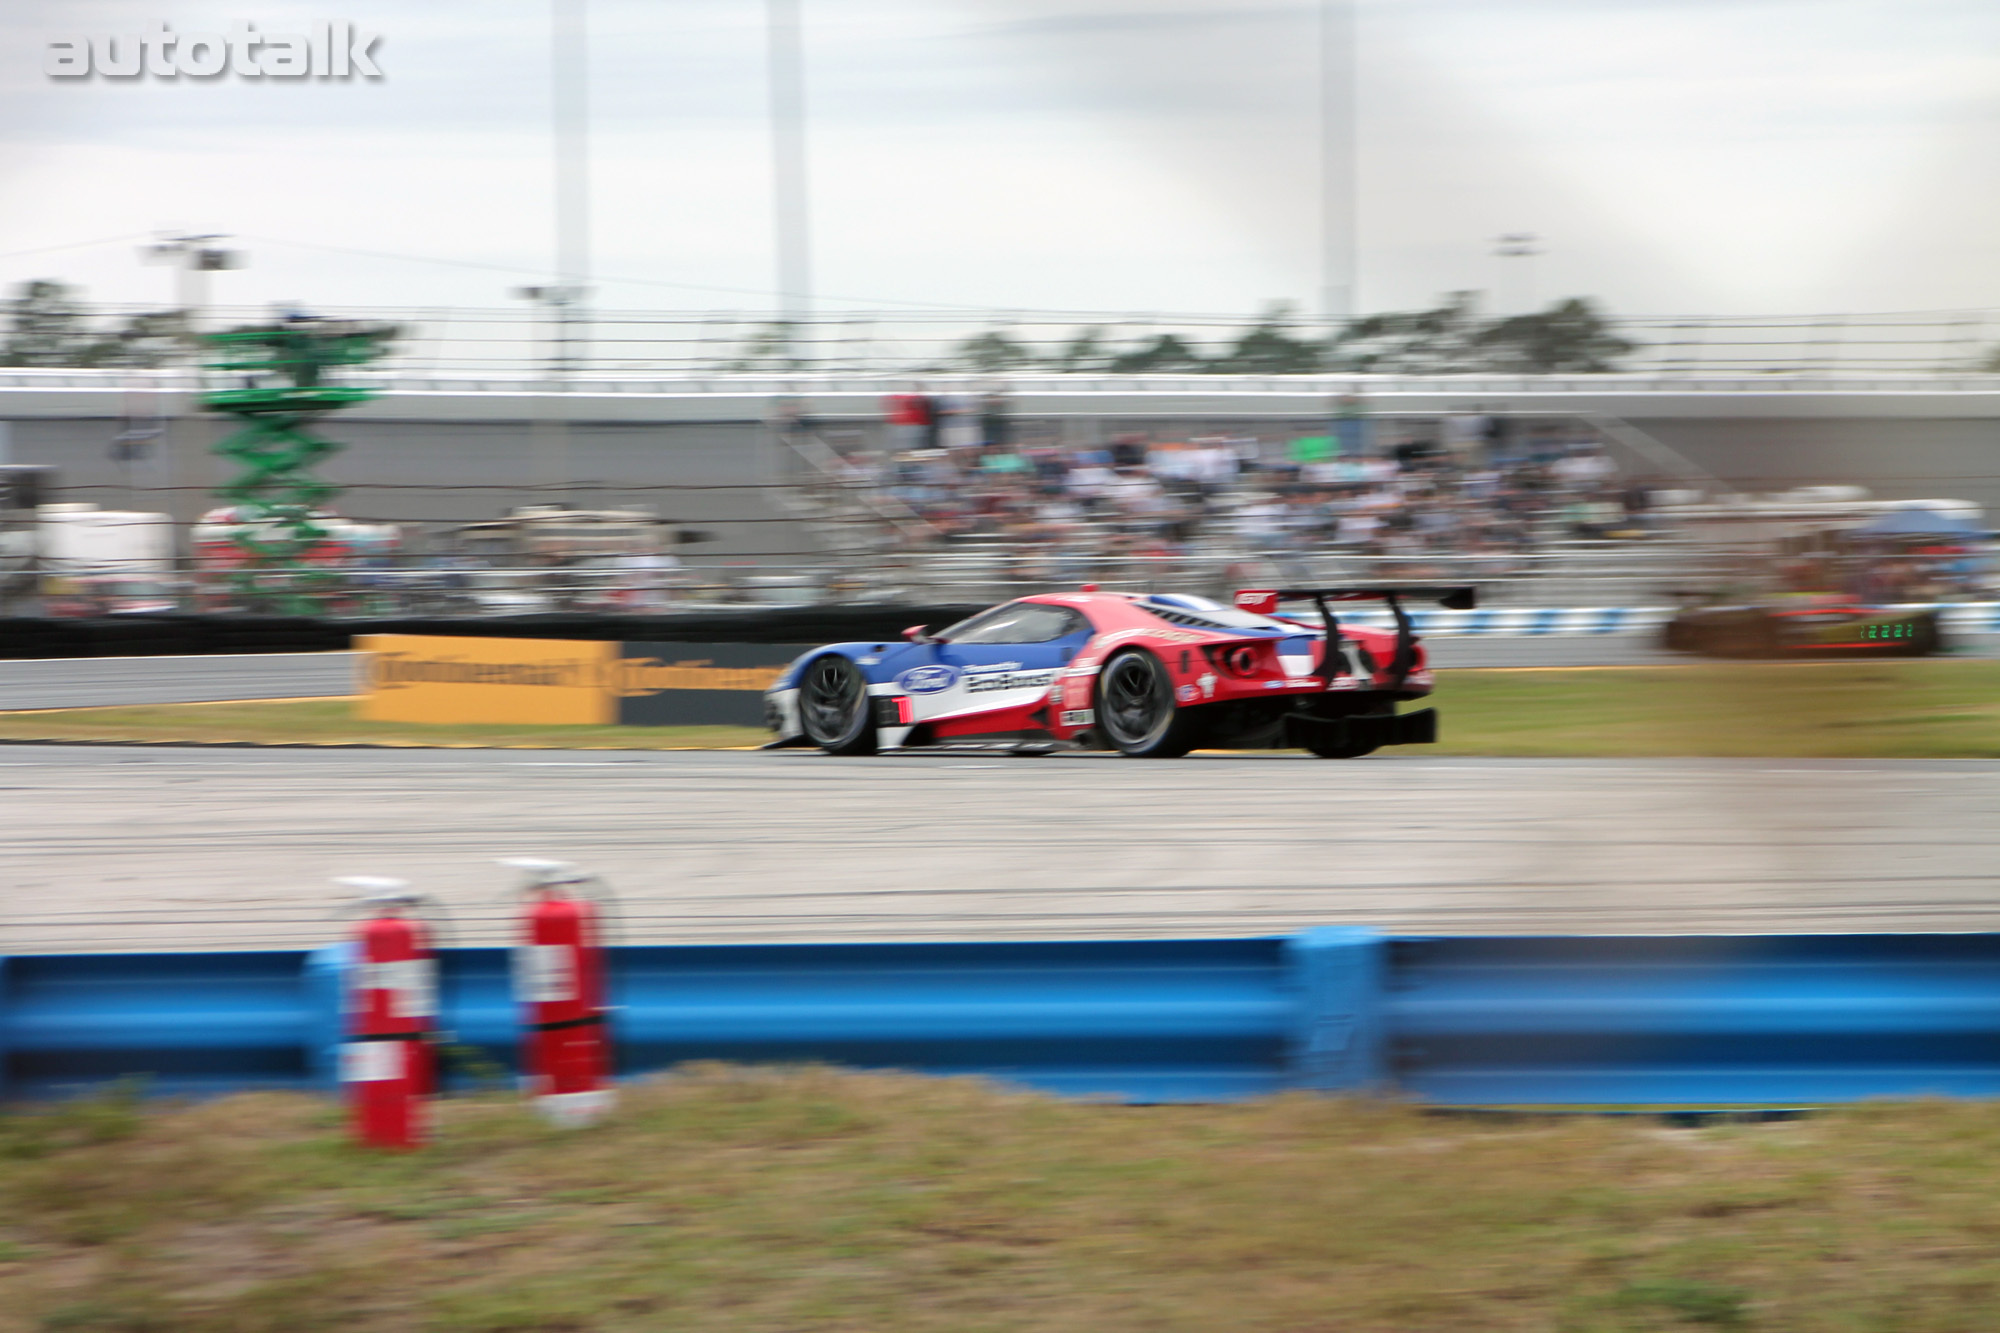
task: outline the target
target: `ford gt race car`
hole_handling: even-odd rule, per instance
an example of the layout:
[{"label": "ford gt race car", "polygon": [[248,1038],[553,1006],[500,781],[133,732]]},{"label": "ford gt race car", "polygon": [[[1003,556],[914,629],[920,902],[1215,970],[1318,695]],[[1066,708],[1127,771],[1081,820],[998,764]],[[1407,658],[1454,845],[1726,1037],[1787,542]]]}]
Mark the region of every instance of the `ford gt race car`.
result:
[{"label": "ford gt race car", "polygon": [[[1421,598],[1459,609],[1475,605],[1471,588],[1393,587],[1239,591],[1233,608],[1195,595],[1102,593],[1087,585],[1081,592],[1035,595],[1000,605],[935,634],[913,626],[899,643],[843,643],[815,649],[789,665],[765,696],[766,722],[777,738],[768,748],[806,744],[843,756],[938,747],[1036,753],[1065,749],[1112,749],[1130,757],[1177,758],[1196,748],[1301,748],[1324,758],[1358,758],[1386,745],[1429,743],[1437,738],[1434,709],[1397,714],[1396,704],[1430,694],[1433,677],[1402,601]],[[1395,632],[1343,627],[1333,608],[1357,600],[1383,600],[1397,622]],[[1310,619],[1276,614],[1285,603],[1312,603],[1318,614]]]}]

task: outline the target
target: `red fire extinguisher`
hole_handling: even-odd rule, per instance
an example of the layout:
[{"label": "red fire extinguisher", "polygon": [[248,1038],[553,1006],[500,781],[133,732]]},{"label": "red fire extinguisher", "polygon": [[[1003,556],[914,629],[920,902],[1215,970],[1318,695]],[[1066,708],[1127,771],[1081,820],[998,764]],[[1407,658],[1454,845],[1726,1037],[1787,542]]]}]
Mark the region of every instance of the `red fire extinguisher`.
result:
[{"label": "red fire extinguisher", "polygon": [[432,1044],[437,1012],[436,963],[429,932],[414,911],[421,898],[401,881],[374,877],[346,877],[335,882],[361,891],[368,916],[361,926],[346,1009],[347,1029],[340,1056],[340,1077],[346,1087],[357,1139],[371,1146],[393,1149],[414,1149],[426,1138],[428,1099],[436,1084],[435,1055]]},{"label": "red fire extinguisher", "polygon": [[501,863],[525,872],[526,909],[515,955],[514,987],[523,1011],[523,1059],[527,1088],[544,1117],[558,1126],[577,1127],[594,1123],[611,1109],[613,1098],[599,907],[579,891],[595,878],[565,863],[516,857]]}]

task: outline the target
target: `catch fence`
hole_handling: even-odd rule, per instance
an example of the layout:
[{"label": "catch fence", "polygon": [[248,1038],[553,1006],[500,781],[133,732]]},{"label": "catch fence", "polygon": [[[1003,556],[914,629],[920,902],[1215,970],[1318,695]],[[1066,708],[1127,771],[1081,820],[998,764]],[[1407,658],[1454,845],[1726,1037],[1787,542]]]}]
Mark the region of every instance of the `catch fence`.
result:
[{"label": "catch fence", "polygon": [[[634,379],[813,374],[896,376],[1217,372],[1247,374],[1375,370],[1439,374],[1504,371],[1474,335],[1490,322],[1473,315],[1456,334],[1404,347],[1408,340],[1347,337],[1325,352],[1330,329],[1321,323],[1201,313],[992,310],[829,310],[787,325],[756,309],[672,310],[571,309],[562,322],[527,304],[517,307],[331,307],[311,312],[321,317],[398,325],[401,334],[374,376],[461,382],[529,376],[548,383],[582,375]],[[1604,367],[1637,376],[1770,374],[1875,376],[1965,374],[1991,368],[2000,336],[2000,310],[1964,310],[1725,316],[1607,317],[1602,332],[1630,345]],[[79,306],[76,357],[88,346],[101,349],[133,316],[159,315],[140,306]],[[215,330],[271,322],[269,308],[221,306],[204,311],[204,328]],[[1274,331],[1295,350],[1288,359],[1247,358],[1235,349],[1255,330]],[[35,348],[14,358],[28,365],[66,365],[61,348]],[[1143,354],[1165,336],[1178,340],[1188,355],[1164,362]],[[113,355],[171,357],[171,343],[156,339]]]}]

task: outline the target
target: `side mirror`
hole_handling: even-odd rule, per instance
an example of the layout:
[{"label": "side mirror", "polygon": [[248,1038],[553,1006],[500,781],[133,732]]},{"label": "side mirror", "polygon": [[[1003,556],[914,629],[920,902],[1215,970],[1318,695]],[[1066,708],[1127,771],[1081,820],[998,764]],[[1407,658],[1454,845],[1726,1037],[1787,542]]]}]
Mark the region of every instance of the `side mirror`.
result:
[{"label": "side mirror", "polygon": [[912,643],[921,644],[937,642],[934,638],[927,633],[927,625],[915,625],[902,630],[902,637]]}]

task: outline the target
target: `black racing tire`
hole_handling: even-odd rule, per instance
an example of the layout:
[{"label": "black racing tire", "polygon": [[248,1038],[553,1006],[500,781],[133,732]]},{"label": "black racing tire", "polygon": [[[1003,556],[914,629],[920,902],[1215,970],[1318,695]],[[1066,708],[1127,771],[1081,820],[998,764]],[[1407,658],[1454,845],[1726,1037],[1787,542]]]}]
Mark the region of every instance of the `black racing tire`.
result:
[{"label": "black racing tire", "polygon": [[1128,649],[1113,656],[1100,673],[1097,691],[1097,729],[1107,742],[1124,756],[1136,758],[1180,758],[1193,749],[1194,721],[1177,707],[1170,678],[1163,664],[1151,653],[1141,649]]},{"label": "black racing tire", "polygon": [[877,752],[877,740],[866,679],[853,661],[837,655],[827,655],[810,662],[799,677],[798,704],[801,727],[807,739],[831,755],[870,755]]}]

